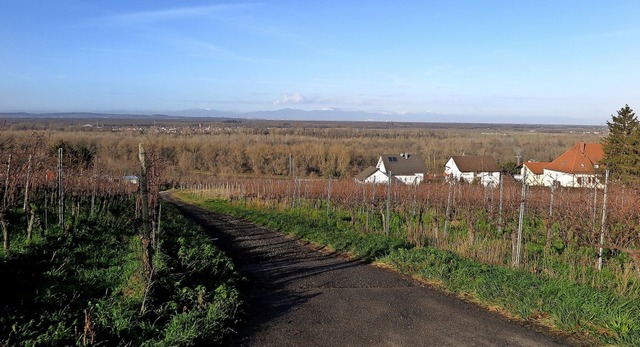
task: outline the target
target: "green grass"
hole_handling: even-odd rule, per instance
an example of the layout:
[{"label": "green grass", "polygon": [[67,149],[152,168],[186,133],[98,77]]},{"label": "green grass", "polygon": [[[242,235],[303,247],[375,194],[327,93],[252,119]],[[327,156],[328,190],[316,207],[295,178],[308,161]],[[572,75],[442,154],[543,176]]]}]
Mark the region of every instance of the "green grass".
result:
[{"label": "green grass", "polygon": [[498,307],[511,315],[525,320],[551,322],[556,327],[566,332],[595,335],[599,337],[601,342],[619,345],[637,346],[640,342],[640,304],[633,300],[622,298],[610,293],[597,291],[590,287],[558,279],[552,279],[519,270],[483,264],[462,258],[454,254],[429,248],[396,251],[380,260],[405,273],[419,276],[424,279],[438,283],[447,290],[456,293],[464,293],[487,306]]},{"label": "green grass", "polygon": [[53,227],[45,238],[38,237],[29,244],[18,235],[14,236],[11,256],[0,259],[0,273],[4,293],[0,298],[0,346],[73,346],[92,341],[95,345],[175,346],[224,345],[240,316],[241,301],[237,287],[240,280],[230,260],[212,245],[208,237],[201,228],[188,221],[170,206],[163,206],[162,232],[160,236],[160,252],[156,253],[156,271],[150,291],[146,293],[148,283],[141,266],[142,248],[134,215],[134,199],[128,199],[95,217],[84,215],[77,219],[72,236],[65,236]]},{"label": "green grass", "polygon": [[329,220],[322,211],[299,209],[280,211],[272,211],[247,208],[232,205],[220,200],[208,200],[198,204],[204,208],[246,219],[259,224],[283,231],[293,236],[321,245],[326,245],[337,251],[348,253],[365,260],[372,261],[385,255],[394,250],[411,246],[400,238],[390,238],[380,234],[364,234],[356,230],[347,223],[341,222],[342,215]]},{"label": "green grass", "polygon": [[338,250],[368,261],[385,264],[401,272],[424,280],[452,293],[456,293],[484,306],[493,308],[511,317],[542,324],[593,343],[632,346],[640,346],[640,303],[636,300],[624,298],[608,290],[601,290],[566,279],[550,277],[504,266],[494,266],[463,258],[451,252],[428,247],[418,249],[399,238],[388,238],[382,234],[361,232],[337,213],[327,218],[326,212],[303,208],[285,210],[261,209],[232,204],[221,200],[199,200],[188,194],[178,193],[180,197],[208,209],[242,218],[252,222],[282,231],[290,235]]}]

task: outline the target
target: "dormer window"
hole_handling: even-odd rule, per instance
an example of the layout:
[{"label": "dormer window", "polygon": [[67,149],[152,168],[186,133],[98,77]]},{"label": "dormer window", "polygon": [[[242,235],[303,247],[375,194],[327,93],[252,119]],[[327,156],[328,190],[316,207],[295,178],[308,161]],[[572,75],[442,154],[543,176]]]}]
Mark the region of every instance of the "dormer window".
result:
[{"label": "dormer window", "polygon": [[397,162],[397,157],[393,156],[389,156],[391,157],[388,157],[388,160],[391,162]]}]

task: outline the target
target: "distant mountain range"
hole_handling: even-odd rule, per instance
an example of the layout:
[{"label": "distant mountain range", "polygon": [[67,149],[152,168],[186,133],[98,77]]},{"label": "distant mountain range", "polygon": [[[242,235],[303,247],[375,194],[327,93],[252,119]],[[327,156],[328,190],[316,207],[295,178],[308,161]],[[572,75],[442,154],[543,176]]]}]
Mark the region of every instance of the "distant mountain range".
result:
[{"label": "distant mountain range", "polygon": [[432,117],[423,115],[422,119],[417,119],[416,115],[412,115],[411,119],[407,119],[406,115],[394,113],[356,111],[335,109],[315,110],[310,111],[288,108],[278,110],[247,112],[228,112],[216,110],[194,109],[172,112],[167,112],[168,115],[194,117],[212,117],[235,118],[254,119],[277,120],[322,121],[418,121],[429,122],[440,121]]},{"label": "distant mountain range", "polygon": [[[119,111],[95,113],[91,112],[58,112],[36,113],[19,112],[9,113],[0,113],[0,117],[7,118],[85,118],[89,119],[102,118],[129,118],[133,117],[140,118],[172,118],[179,117],[248,119],[318,121],[384,121],[407,122],[428,122],[451,121],[448,116],[436,114],[406,114],[375,112],[356,111],[333,109],[307,111],[298,109],[285,108],[280,110],[266,111],[244,112],[223,111],[208,109],[190,109],[178,111],[170,111],[163,113],[154,113]],[[459,121],[472,121],[471,118]]]},{"label": "distant mountain range", "polygon": [[[277,110],[267,111],[243,112],[224,111],[209,109],[190,109],[178,111],[170,111],[162,113],[152,112],[142,112],[114,111],[97,113],[91,112],[54,112],[42,113],[12,112],[0,113],[0,118],[62,118],[111,119],[144,118],[154,119],[199,118],[246,119],[305,121],[348,121],[397,122],[454,123],[478,123],[513,124],[515,117],[491,117],[490,121],[483,117],[466,115],[451,115],[435,113],[401,113],[356,111],[336,109],[314,110],[309,111],[297,109],[285,108]],[[558,124],[559,117],[536,117],[537,124]]]}]

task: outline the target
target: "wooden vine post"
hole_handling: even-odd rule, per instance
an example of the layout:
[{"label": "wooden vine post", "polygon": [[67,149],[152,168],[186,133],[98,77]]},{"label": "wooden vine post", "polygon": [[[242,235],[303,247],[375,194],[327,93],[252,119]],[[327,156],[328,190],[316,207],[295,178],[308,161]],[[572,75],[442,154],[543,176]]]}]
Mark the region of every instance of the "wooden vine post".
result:
[{"label": "wooden vine post", "polygon": [[28,160],[28,166],[26,176],[26,180],[25,184],[24,193],[23,209],[28,220],[27,227],[27,242],[32,242],[32,237],[33,225],[35,221],[35,213],[34,209],[29,202],[29,191],[31,178],[32,164],[32,155],[29,155]]},{"label": "wooden vine post", "polygon": [[597,267],[598,270],[602,270],[603,264],[603,257],[605,238],[606,224],[607,210],[608,186],[609,174],[609,170],[605,170],[605,179],[603,197],[602,215],[601,224],[600,236],[598,256]]},{"label": "wooden vine post", "polygon": [[24,193],[23,210],[25,210],[26,211],[29,206],[29,193],[31,177],[32,165],[32,155],[29,155],[28,160],[28,166],[26,176],[26,180],[25,184]]},{"label": "wooden vine post", "polygon": [[2,228],[3,234],[3,248],[6,256],[8,255],[10,250],[10,234],[8,217],[9,185],[10,181],[11,165],[11,161],[13,155],[9,154],[7,166],[6,177],[3,194],[2,201],[2,205],[0,209],[0,223]]},{"label": "wooden vine post", "polygon": [[391,171],[389,171],[388,174],[387,190],[386,209],[386,217],[385,230],[385,234],[388,238],[390,235],[390,210],[391,188],[391,181],[393,176],[392,175]]},{"label": "wooden vine post", "polygon": [[502,173],[500,173],[499,180],[499,200],[498,221],[498,234],[502,235],[503,227],[503,212],[504,190],[504,177]]},{"label": "wooden vine post", "polygon": [[64,210],[65,208],[64,203],[63,168],[63,148],[58,148],[58,155],[59,159],[58,166],[58,178],[57,176],[58,182],[58,214],[59,226],[63,229],[66,235],[66,231],[64,225]]},{"label": "wooden vine post", "polygon": [[448,230],[452,213],[451,211],[452,197],[453,186],[455,182],[454,179],[453,175],[449,175],[449,182],[447,202],[446,206],[445,215],[445,219],[443,231],[443,237],[446,239],[448,236]]},{"label": "wooden vine post", "polygon": [[151,231],[149,213],[147,177],[147,170],[144,146],[141,142],[139,145],[139,157],[141,168],[139,182],[139,189],[141,196],[141,205],[143,229],[142,230],[141,240],[143,249],[143,263],[145,272],[149,278],[152,273],[152,259],[153,255],[151,241]]},{"label": "wooden vine post", "polygon": [[331,192],[331,178],[330,176],[328,180],[327,193],[327,198],[326,209],[326,213],[327,217],[329,216],[330,212]]},{"label": "wooden vine post", "polygon": [[527,172],[525,169],[522,178],[522,186],[520,206],[518,226],[517,236],[515,248],[515,255],[513,261],[514,267],[519,267],[521,262],[522,235],[523,231],[524,217],[526,198],[527,182],[526,183],[527,176]]}]

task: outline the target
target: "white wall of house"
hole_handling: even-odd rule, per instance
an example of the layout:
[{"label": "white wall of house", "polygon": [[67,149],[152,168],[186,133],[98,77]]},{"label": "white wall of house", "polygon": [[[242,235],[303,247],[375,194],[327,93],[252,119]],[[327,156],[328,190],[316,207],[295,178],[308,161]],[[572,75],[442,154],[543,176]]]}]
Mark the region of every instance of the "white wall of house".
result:
[{"label": "white wall of house", "polygon": [[564,187],[589,187],[593,188],[595,184],[599,188],[603,188],[604,186],[595,174],[573,174],[560,172],[552,170],[544,169],[544,176],[543,181],[544,185],[549,187],[555,184]]},{"label": "white wall of house", "polygon": [[478,174],[476,177],[480,177],[480,183],[484,186],[493,187],[497,187],[499,184],[500,176],[500,172],[483,172]]},{"label": "white wall of house", "polygon": [[394,174],[394,177],[398,179],[404,183],[405,184],[417,184],[421,183],[424,179],[424,174],[418,173],[414,175],[400,176],[402,175],[395,176]]},{"label": "white wall of house", "polygon": [[525,170],[526,172],[526,184],[529,186],[541,186],[545,185],[544,180],[544,173],[542,174],[535,174],[525,165],[523,165],[521,171],[521,177],[525,177]]},{"label": "white wall of house", "polygon": [[[453,158],[450,158],[445,165],[445,172],[444,170],[445,176],[449,179],[460,180],[462,177],[467,182],[468,174],[467,177],[463,177],[463,173],[459,170]],[[473,178],[470,179],[473,180]]]},{"label": "white wall of house", "polygon": [[364,183],[386,184],[387,183],[389,179],[387,175],[379,170],[377,171],[376,171],[370,176],[365,179]]},{"label": "white wall of house", "polygon": [[384,163],[382,159],[382,157],[380,157],[376,166],[378,169],[384,173],[388,172],[384,165]]},{"label": "white wall of house", "polygon": [[445,175],[447,179],[453,179],[457,181],[462,180],[468,183],[473,183],[477,178],[479,183],[485,186],[491,186],[495,187],[499,184],[500,176],[500,172],[461,172],[457,166],[453,158],[450,158],[445,165]]}]

